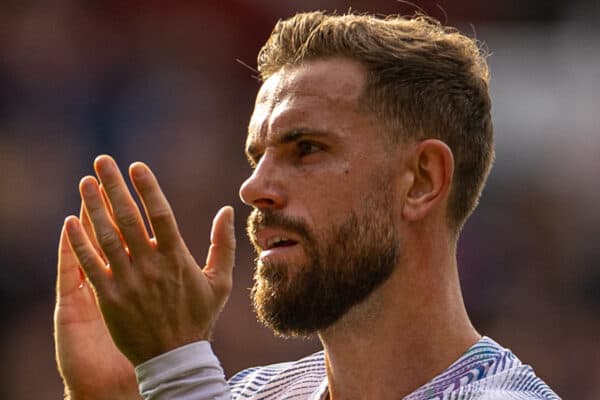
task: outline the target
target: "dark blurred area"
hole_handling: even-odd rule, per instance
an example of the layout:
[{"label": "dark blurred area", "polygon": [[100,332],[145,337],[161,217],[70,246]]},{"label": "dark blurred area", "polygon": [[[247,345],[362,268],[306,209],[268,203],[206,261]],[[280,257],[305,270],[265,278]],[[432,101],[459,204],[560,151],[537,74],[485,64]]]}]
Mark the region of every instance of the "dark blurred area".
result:
[{"label": "dark blurred area", "polygon": [[[0,333],[0,372],[5,382],[0,388],[0,399],[61,399],[62,385],[55,367],[52,326],[57,241],[63,219],[79,212],[78,180],[91,172],[96,154],[111,153],[124,169],[133,161],[144,160],[155,170],[175,210],[184,237],[198,259],[205,259],[212,217],[223,203],[236,207],[239,242],[234,291],[218,325],[214,345],[228,375],[248,366],[292,359],[318,349],[318,341],[279,340],[256,322],[248,300],[254,257],[242,229],[249,210],[238,200],[238,187],[250,172],[242,152],[247,123],[259,84],[246,64],[254,66],[257,52],[277,20],[299,11],[314,9],[412,14],[416,8],[409,3],[388,0],[326,1],[223,0],[219,1],[3,1],[0,6],[0,299],[2,322]],[[478,330],[509,347],[566,399],[600,399],[600,171],[600,6],[598,2],[541,0],[486,2],[472,0],[418,1],[423,11],[481,40],[489,47],[497,153],[495,166],[479,208],[465,228],[459,250],[459,262],[467,306]]]}]

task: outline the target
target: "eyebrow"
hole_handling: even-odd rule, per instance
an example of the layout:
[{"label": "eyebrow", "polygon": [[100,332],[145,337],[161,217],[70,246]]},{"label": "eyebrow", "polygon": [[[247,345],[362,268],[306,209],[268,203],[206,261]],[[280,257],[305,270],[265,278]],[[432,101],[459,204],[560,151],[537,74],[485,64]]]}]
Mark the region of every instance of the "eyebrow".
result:
[{"label": "eyebrow", "polygon": [[[275,145],[292,143],[299,140],[303,137],[309,136],[310,137],[319,137],[332,136],[331,132],[326,132],[312,129],[304,128],[297,128],[285,133],[281,135],[275,139]],[[260,152],[259,147],[252,144],[249,144],[245,150],[246,157],[247,157],[251,164],[254,164],[259,157],[260,159]]]}]

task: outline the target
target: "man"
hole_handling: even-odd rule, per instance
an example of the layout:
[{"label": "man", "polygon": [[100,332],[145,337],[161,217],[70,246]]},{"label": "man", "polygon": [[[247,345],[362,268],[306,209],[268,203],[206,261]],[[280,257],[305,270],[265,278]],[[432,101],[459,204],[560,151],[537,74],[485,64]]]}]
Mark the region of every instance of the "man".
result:
[{"label": "man", "polygon": [[[68,216],[61,234],[57,306],[55,315],[57,359],[70,399],[138,399],[197,399],[558,399],[557,395],[511,352],[475,331],[465,311],[458,280],[455,249],[461,227],[477,203],[493,158],[488,72],[484,58],[474,41],[425,17],[410,19],[352,15],[328,16],[318,12],[298,15],[278,24],[257,58],[263,83],[250,121],[246,152],[254,171],[239,190],[243,201],[254,208],[248,220],[248,234],[258,253],[252,300],[259,319],[280,335],[289,336],[318,335],[325,350],[299,361],[245,370],[227,382],[207,340],[230,291],[235,245],[232,208],[224,207],[215,218],[211,234],[211,245],[205,267],[200,269],[181,239],[171,209],[150,169],[143,163],[133,163],[129,172],[153,230],[148,236],[141,216],[113,159],[104,155],[95,160],[96,177],[84,177],[80,184],[83,205],[80,217]],[[79,266],[84,270],[87,280],[80,277]]]}]

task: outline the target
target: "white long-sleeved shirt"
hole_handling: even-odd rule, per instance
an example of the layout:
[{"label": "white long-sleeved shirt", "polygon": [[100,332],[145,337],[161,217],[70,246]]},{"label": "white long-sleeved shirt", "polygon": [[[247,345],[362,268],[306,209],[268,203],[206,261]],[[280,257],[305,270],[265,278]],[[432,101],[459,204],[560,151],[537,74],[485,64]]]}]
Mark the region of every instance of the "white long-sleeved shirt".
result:
[{"label": "white long-sleeved shirt", "polygon": [[[145,362],[136,368],[140,391],[146,400],[201,400],[205,399],[268,400],[324,400],[327,394],[327,381],[323,351],[297,361],[247,369],[238,373],[227,382],[218,360],[214,355],[208,342],[197,342],[176,349]],[[484,337],[466,352],[448,368],[429,382],[404,398],[404,400],[494,400],[522,399],[556,400],[560,398],[534,372],[530,366],[524,364],[509,350],[504,348],[491,339]]]}]

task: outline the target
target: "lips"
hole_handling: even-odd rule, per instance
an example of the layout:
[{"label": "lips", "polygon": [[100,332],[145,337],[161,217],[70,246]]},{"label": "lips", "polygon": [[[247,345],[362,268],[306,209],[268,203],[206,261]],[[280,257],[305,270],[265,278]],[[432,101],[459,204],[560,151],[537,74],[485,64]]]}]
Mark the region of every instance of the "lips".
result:
[{"label": "lips", "polygon": [[293,245],[297,243],[296,241],[285,236],[274,236],[266,240],[265,246],[261,246],[261,247],[266,250],[278,247],[284,247]]},{"label": "lips", "polygon": [[298,238],[291,234],[280,230],[264,228],[257,231],[254,236],[254,241],[258,246],[260,259],[284,256],[290,254],[291,251],[296,248],[299,242]]}]

